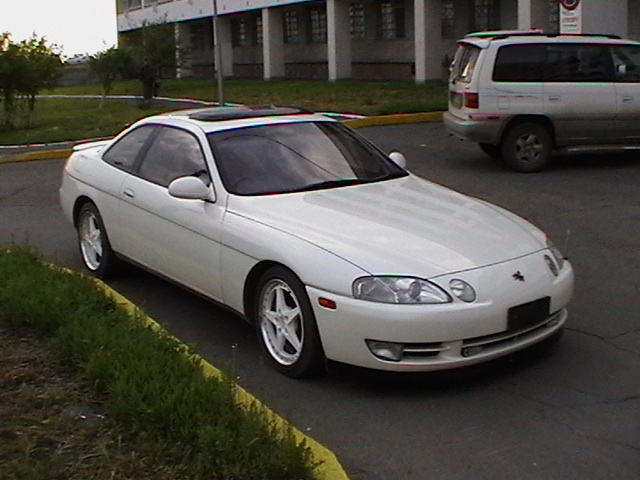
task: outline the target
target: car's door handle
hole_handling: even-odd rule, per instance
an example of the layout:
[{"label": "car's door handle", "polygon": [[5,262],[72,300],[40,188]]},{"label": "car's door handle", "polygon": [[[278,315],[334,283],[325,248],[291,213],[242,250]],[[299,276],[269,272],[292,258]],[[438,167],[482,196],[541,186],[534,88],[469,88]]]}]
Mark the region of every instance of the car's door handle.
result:
[{"label": "car's door handle", "polygon": [[123,195],[124,195],[129,198],[135,198],[135,192],[132,190],[128,188],[126,188],[125,190],[124,188]]},{"label": "car's door handle", "polygon": [[622,98],[622,102],[629,102],[633,101],[633,97],[631,96],[623,96]]},{"label": "car's door handle", "polygon": [[553,96],[549,96],[549,101],[555,102],[560,101],[560,96],[556,95],[551,95]]}]

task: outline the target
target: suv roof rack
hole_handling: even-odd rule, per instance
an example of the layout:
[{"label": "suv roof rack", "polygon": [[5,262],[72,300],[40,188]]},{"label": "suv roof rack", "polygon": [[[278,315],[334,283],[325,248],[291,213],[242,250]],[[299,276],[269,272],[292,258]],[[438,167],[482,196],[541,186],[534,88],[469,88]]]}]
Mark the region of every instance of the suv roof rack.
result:
[{"label": "suv roof rack", "polygon": [[561,36],[590,37],[601,37],[613,39],[621,39],[620,35],[608,34],[587,34],[551,33],[546,33],[540,29],[534,29],[530,30],[508,30],[486,31],[475,32],[467,34],[464,38],[495,39],[501,39],[520,36],[542,36],[551,38]]},{"label": "suv roof rack", "polygon": [[221,121],[235,119],[253,118],[271,116],[297,115],[304,114],[309,114],[314,112],[303,108],[290,106],[262,105],[264,106],[223,106],[206,108],[204,109],[192,110],[186,113],[190,119],[205,121]]}]

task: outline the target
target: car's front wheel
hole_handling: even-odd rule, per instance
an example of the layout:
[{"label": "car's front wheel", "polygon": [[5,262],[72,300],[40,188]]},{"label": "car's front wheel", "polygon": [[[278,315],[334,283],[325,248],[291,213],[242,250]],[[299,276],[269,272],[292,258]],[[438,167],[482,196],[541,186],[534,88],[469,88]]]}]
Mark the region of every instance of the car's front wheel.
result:
[{"label": "car's front wheel", "polygon": [[102,218],[96,206],[92,203],[86,203],[80,208],[76,223],[79,247],[83,263],[88,270],[94,275],[100,278],[105,278],[113,275],[118,271],[120,264],[111,247]]},{"label": "car's front wheel", "polygon": [[525,122],[516,125],[510,129],[504,138],[502,149],[503,162],[509,168],[514,171],[525,173],[536,172],[542,170],[550,160],[552,152],[552,139],[548,129],[539,123],[529,122]]},{"label": "car's front wheel", "polygon": [[282,267],[273,267],[264,273],[258,284],[256,300],[256,321],[259,340],[271,364],[281,373],[293,378],[311,377],[323,372],[325,368],[325,359],[314,314],[302,282],[290,271]]}]

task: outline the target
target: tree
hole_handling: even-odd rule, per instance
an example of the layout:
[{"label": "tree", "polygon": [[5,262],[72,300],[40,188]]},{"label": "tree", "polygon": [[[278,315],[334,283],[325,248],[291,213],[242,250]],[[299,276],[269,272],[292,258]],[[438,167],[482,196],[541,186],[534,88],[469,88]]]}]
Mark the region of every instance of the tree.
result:
[{"label": "tree", "polygon": [[100,107],[103,107],[105,98],[111,91],[114,80],[120,76],[122,76],[132,68],[133,60],[129,51],[123,48],[112,47],[100,52],[93,56],[89,60],[89,67],[100,79],[103,88],[103,92]]},{"label": "tree", "polygon": [[132,31],[121,37],[122,43],[130,52],[136,63],[140,66],[147,64],[151,65],[156,68],[161,76],[172,76],[176,67],[176,44],[173,25],[165,22],[157,23],[151,23],[145,22],[139,29]]},{"label": "tree", "polygon": [[32,126],[33,113],[37,95],[41,90],[54,87],[62,72],[62,61],[55,45],[48,45],[45,37],[39,38],[34,35],[29,39],[16,43],[12,42],[10,34],[6,33],[0,35],[0,90],[2,94],[5,115],[4,124],[5,128],[16,128],[16,115],[19,110],[25,111],[25,127]]}]

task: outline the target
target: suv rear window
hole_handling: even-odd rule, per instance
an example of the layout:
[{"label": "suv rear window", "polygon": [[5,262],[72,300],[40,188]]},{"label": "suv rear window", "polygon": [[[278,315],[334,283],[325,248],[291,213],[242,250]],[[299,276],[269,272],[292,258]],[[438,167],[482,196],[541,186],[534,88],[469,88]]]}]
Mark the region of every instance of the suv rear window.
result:
[{"label": "suv rear window", "polygon": [[453,82],[458,81],[469,82],[473,74],[478,57],[481,50],[480,48],[470,44],[461,44],[458,48],[455,55],[454,60],[451,66],[450,79]]}]

